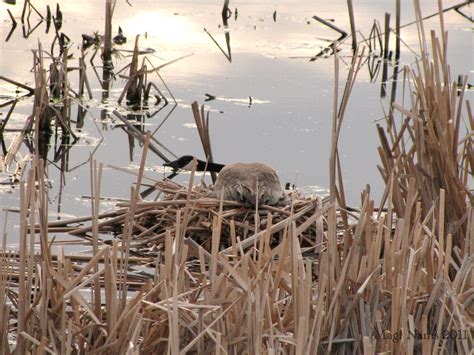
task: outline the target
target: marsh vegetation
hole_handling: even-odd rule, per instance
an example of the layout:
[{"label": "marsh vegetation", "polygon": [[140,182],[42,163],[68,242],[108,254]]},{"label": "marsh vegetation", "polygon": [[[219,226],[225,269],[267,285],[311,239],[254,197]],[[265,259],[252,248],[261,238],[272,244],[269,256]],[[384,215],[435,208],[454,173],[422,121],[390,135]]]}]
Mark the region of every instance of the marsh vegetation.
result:
[{"label": "marsh vegetation", "polygon": [[[440,0],[434,13],[425,13],[421,2],[397,2],[394,11],[364,30],[358,29],[357,4],[347,0],[346,23],[316,15],[303,16],[300,27],[315,22],[333,34],[313,54],[299,48],[284,61],[332,69],[325,89],[331,92],[324,116],[326,144],[317,161],[305,159],[304,171],[312,169],[326,175],[327,189],[318,195],[284,170],[282,162],[279,176],[288,182],[288,204],[251,206],[215,197],[209,174],[199,174],[195,167],[186,175],[155,167],[186,153],[203,156],[211,163],[219,153],[221,138],[213,134],[221,109],[260,113],[258,106],[278,105],[256,95],[231,97],[215,92],[204,76],[187,86],[200,88],[201,96],[185,101],[162,72],[187,67],[199,54],[176,52],[166,58],[157,58],[157,49],[141,46],[149,34],[131,35],[130,27],[114,25],[116,10],[132,12],[143,3],[106,1],[100,6],[104,14],[99,32],[82,27],[79,40],[64,30],[68,25],[68,6],[41,6],[32,0],[7,8],[10,26],[5,42],[22,40],[16,34],[27,40],[44,26],[52,42],[36,41],[31,51],[31,81],[9,76],[2,57],[2,85],[1,104],[2,172],[5,186],[2,243],[0,262],[0,353],[173,353],[294,354],[333,353],[469,353],[473,346],[474,303],[473,268],[474,233],[473,188],[474,159],[470,77],[449,65],[452,38],[446,16],[473,22],[466,14],[471,2],[461,2],[444,7]],[[356,161],[347,162],[344,146],[355,93],[362,75],[369,79],[385,109],[366,135],[376,136],[379,183],[361,188],[347,177],[347,165],[364,170],[366,157],[358,150],[359,135],[352,144]],[[227,0],[217,6],[218,30],[206,27],[201,34],[229,67],[246,55],[232,44],[232,24],[251,13]],[[192,145],[167,138],[173,130],[166,127],[177,112],[188,117],[179,130],[192,128],[198,138]],[[267,19],[253,18],[252,24],[293,20],[284,9],[269,11]],[[76,174],[88,193],[69,190],[63,200],[63,192]],[[253,135],[250,131],[235,154],[247,154]],[[412,25],[418,46],[412,48],[403,34]],[[127,144],[113,144],[112,132],[124,132]],[[83,161],[77,163],[73,153],[81,148]],[[436,21],[439,30],[429,30],[426,21]],[[409,63],[401,61],[408,51],[415,57]],[[413,21],[403,21],[405,13],[413,14]],[[224,140],[236,134],[229,127]],[[89,135],[94,126],[98,137]],[[362,190],[358,196],[347,191]]]}]

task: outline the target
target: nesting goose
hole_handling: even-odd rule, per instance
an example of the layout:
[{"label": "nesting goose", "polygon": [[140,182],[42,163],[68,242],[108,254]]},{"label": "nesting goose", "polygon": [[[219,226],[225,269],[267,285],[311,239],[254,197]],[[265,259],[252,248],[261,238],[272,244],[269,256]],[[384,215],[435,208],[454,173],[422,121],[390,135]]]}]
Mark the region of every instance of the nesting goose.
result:
[{"label": "nesting goose", "polygon": [[[207,163],[201,160],[197,159],[196,171],[206,171],[219,173],[214,186],[214,193],[220,198],[223,194],[223,199],[241,202],[247,205],[273,205],[286,200],[278,176],[273,168],[263,163],[234,163],[225,165],[214,163]],[[162,165],[170,167],[175,171],[179,169],[191,170],[192,166],[193,156],[185,155],[174,161]]]}]

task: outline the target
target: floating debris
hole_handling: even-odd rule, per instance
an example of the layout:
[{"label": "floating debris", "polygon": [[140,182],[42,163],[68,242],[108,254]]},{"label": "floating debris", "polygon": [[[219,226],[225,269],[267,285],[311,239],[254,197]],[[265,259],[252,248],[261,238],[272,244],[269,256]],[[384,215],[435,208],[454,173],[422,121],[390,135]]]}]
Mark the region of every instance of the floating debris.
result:
[{"label": "floating debris", "polygon": [[119,25],[118,35],[116,35],[113,39],[114,43],[118,45],[121,45],[127,42],[127,38],[123,35],[123,32],[120,26]]},{"label": "floating debris", "polygon": [[208,102],[206,101],[211,101],[216,99],[216,96],[206,93],[205,95],[206,97],[205,101]]}]

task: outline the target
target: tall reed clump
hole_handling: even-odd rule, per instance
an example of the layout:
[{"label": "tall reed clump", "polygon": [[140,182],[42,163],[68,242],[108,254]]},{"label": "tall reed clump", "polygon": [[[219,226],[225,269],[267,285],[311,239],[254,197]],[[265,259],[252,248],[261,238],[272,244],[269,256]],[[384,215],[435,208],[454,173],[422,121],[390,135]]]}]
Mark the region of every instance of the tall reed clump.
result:
[{"label": "tall reed clump", "polygon": [[[472,181],[474,169],[474,159],[473,142],[471,134],[474,124],[470,103],[464,99],[467,80],[465,76],[460,87],[451,77],[447,60],[447,35],[444,31],[442,11],[440,13],[442,35],[439,39],[433,30],[430,34],[430,47],[425,35],[419,3],[416,9],[420,37],[421,59],[415,70],[406,67],[404,71],[405,98],[409,101],[404,104],[393,103],[391,113],[387,120],[386,133],[379,125],[378,130],[381,141],[379,151],[382,162],[380,169],[383,178],[388,187],[393,182],[393,191],[386,191],[386,196],[390,195],[396,214],[400,218],[410,217],[405,212],[410,199],[408,195],[409,187],[412,178],[416,194],[415,200],[419,200],[421,204],[421,218],[428,218],[431,213],[436,214],[430,229],[437,232],[440,236],[451,235],[455,246],[467,252],[473,250],[472,232],[468,228],[468,223],[473,216],[471,207],[474,202],[474,196],[468,184]],[[396,112],[401,115],[401,123],[397,123]],[[442,204],[446,204],[446,209],[439,209]],[[428,48],[431,48],[431,61]]]}]

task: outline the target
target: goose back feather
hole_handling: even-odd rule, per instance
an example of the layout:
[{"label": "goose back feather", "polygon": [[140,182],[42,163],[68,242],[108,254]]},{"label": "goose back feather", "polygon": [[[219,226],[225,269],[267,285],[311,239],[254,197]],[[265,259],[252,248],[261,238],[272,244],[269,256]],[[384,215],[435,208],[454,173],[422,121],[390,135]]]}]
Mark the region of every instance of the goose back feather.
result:
[{"label": "goose back feather", "polygon": [[232,164],[227,164],[220,172],[217,178],[214,188],[214,192],[220,198],[223,194],[223,199],[241,202],[245,204],[255,206],[258,202],[258,205],[274,205],[284,198],[284,194],[278,177],[274,169],[263,163],[252,163],[248,164],[242,163],[234,163]]}]

